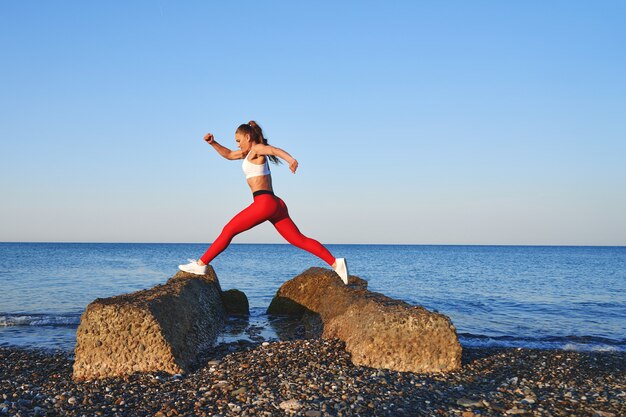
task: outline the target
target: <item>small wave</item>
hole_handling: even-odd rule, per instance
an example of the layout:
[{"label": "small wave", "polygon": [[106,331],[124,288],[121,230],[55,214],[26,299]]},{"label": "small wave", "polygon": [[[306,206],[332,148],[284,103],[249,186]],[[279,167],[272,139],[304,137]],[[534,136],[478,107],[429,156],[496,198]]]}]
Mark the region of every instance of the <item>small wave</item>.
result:
[{"label": "small wave", "polygon": [[574,343],[567,343],[563,348],[563,350],[572,351],[582,351],[605,352],[615,352],[626,351],[626,347],[613,346],[609,345],[599,345],[595,346],[585,345]]},{"label": "small wave", "polygon": [[12,315],[0,315],[0,327],[19,326],[72,326],[80,324],[80,316],[76,315],[49,315],[39,314],[27,315],[29,314],[21,315]]},{"label": "small wave", "polygon": [[560,337],[556,336],[540,338],[521,338],[509,336],[490,336],[465,333],[460,333],[459,338],[462,345],[468,347],[496,347],[519,348],[550,349],[578,351],[595,351],[618,352],[626,352],[626,340],[619,341],[600,337],[584,336],[570,336]]}]

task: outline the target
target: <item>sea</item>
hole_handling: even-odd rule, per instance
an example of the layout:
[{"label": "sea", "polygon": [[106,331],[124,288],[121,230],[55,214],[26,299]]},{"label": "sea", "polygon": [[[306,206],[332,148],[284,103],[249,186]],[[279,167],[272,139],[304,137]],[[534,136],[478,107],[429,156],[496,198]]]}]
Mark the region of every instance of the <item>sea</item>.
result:
[{"label": "sea", "polygon": [[[335,256],[347,258],[351,274],[367,280],[369,289],[447,315],[455,325],[462,347],[512,347],[588,351],[626,351],[626,247],[395,245],[326,245]],[[0,243],[0,346],[73,352],[81,314],[93,299],[128,293],[162,284],[177,272],[177,265],[199,256],[207,249],[205,244],[139,243],[5,243]],[[216,342],[280,340],[289,319],[267,316],[266,310],[281,284],[313,266],[326,266],[322,261],[306,252],[286,244],[233,244],[212,262],[223,290],[235,288],[247,293],[252,315],[243,322],[229,321]]]}]

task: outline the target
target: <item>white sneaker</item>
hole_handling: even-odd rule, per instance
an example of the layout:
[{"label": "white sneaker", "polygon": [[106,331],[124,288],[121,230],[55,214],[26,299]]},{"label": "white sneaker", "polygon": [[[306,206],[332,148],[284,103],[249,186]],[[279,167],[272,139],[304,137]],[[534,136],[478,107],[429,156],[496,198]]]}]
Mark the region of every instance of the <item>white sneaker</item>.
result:
[{"label": "white sneaker", "polygon": [[348,269],[347,264],[345,258],[336,258],[336,265],[334,269],[336,273],[340,276],[345,285],[348,285]]},{"label": "white sneaker", "polygon": [[206,274],[207,266],[205,265],[199,265],[196,260],[192,259],[188,259],[189,263],[188,264],[180,265],[177,267],[182,271],[194,274],[200,275],[204,275]]}]

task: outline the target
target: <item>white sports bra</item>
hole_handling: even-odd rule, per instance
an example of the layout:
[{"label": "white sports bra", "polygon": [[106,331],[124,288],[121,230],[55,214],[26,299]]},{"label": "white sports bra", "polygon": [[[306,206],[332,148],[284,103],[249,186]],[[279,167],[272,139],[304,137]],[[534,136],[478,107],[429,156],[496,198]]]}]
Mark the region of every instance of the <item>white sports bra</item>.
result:
[{"label": "white sports bra", "polygon": [[242,169],[247,179],[253,177],[268,175],[270,175],[270,171],[268,162],[266,157],[264,164],[258,165],[259,164],[254,164],[248,160],[248,156],[250,156],[251,152],[244,158],[242,165]]}]

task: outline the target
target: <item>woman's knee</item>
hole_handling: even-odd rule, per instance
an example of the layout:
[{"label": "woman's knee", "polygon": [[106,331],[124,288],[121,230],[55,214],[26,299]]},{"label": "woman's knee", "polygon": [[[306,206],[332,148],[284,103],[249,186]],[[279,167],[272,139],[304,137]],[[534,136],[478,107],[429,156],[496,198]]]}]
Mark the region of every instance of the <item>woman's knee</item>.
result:
[{"label": "woman's knee", "polygon": [[301,233],[296,229],[298,228],[294,228],[288,230],[281,233],[286,240],[291,244],[297,247],[302,248],[309,246],[312,242],[312,240]]},{"label": "woman's knee", "polygon": [[242,231],[238,230],[239,228],[232,224],[228,224],[226,225],[225,225],[221,232],[220,237],[231,239],[235,236],[241,232]]}]

